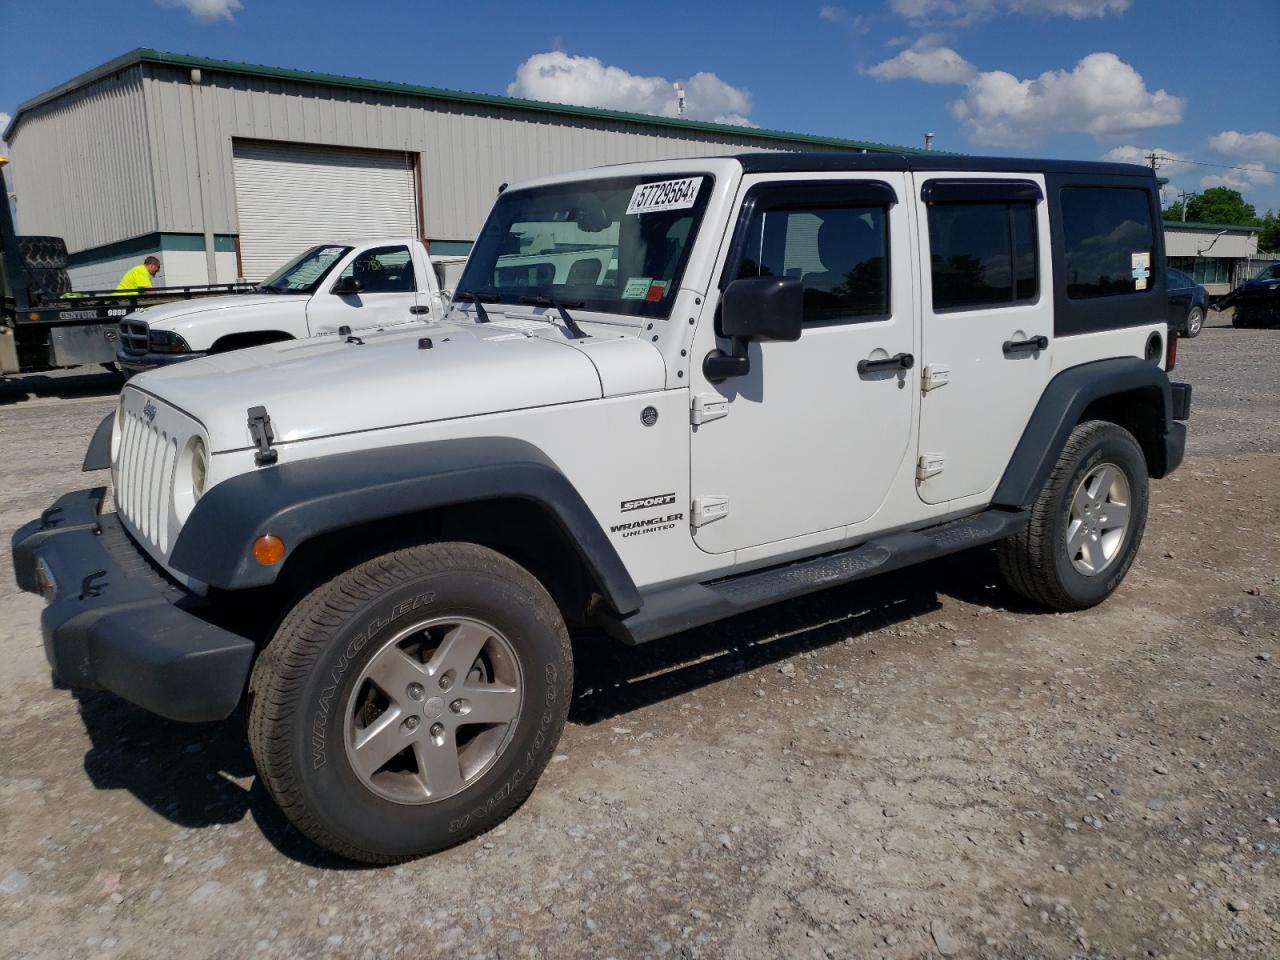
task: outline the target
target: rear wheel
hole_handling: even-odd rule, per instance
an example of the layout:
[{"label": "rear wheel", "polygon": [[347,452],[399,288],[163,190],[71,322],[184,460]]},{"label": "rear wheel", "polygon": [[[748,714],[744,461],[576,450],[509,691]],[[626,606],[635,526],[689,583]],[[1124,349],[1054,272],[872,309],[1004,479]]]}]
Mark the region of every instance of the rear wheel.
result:
[{"label": "rear wheel", "polygon": [[256,664],[251,682],[250,743],[263,783],[294,825],[317,844],[350,859],[386,863],[429,853],[466,840],[507,818],[529,794],[559,740],[571,696],[572,672],[568,633],[554,603],[535,577],[500,554],[473,544],[431,544],[389,553],[348,571],[311,593],[290,613]]},{"label": "rear wheel", "polygon": [[1131,433],[1116,424],[1090,420],[1074,428],[1050,478],[1032,508],[1030,521],[1024,530],[998,545],[1000,568],[1009,587],[1029,599],[1057,610],[1079,610],[1098,604],[1116,590],[1131,566],[1144,533],[1148,498],[1148,478],[1145,457]]},{"label": "rear wheel", "polygon": [[1193,305],[1188,312],[1186,320],[1184,336],[1188,338],[1194,338],[1198,336],[1203,328],[1204,316],[1204,309],[1197,305]]}]

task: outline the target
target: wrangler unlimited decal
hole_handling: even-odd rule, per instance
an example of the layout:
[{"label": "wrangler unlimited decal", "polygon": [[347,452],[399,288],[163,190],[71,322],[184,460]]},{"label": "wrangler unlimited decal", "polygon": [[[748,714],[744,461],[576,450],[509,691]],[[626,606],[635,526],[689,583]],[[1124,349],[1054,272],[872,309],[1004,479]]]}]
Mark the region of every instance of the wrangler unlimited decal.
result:
[{"label": "wrangler unlimited decal", "polygon": [[684,517],[683,513],[664,515],[612,525],[609,532],[616,534],[621,533],[623,537],[628,537],[673,529]]}]

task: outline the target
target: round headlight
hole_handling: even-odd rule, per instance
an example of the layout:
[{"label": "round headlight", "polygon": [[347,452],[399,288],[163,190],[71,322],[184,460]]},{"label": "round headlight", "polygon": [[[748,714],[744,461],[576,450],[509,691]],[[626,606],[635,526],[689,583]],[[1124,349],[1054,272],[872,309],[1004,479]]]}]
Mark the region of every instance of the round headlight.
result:
[{"label": "round headlight", "polygon": [[207,473],[206,449],[203,440],[198,437],[193,440],[191,448],[191,474],[193,499],[198,500],[204,491]]}]

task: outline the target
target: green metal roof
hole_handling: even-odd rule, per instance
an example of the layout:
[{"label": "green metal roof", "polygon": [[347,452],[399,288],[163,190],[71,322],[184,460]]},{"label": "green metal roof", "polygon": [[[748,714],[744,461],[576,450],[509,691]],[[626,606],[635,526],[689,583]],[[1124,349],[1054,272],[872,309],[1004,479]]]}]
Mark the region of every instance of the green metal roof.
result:
[{"label": "green metal roof", "polygon": [[1170,229],[1184,229],[1203,232],[1209,231],[1214,232],[1224,231],[1233,232],[1260,232],[1261,225],[1219,224],[1181,221],[1175,220],[1165,220],[1164,225],[1166,232]]},{"label": "green metal roof", "polygon": [[492,106],[548,114],[620,121],[690,131],[702,131],[769,141],[837,147],[859,151],[906,153],[925,153],[923,149],[711,122],[679,119],[643,114],[460,91],[395,82],[377,81],[348,76],[257,65],[162,52],[147,48],[137,48],[20,104],[3,136],[7,140],[13,135],[26,113],[42,105],[98,80],[142,63],[149,63],[199,69],[229,74],[298,81],[355,90],[400,94],[479,106]]}]

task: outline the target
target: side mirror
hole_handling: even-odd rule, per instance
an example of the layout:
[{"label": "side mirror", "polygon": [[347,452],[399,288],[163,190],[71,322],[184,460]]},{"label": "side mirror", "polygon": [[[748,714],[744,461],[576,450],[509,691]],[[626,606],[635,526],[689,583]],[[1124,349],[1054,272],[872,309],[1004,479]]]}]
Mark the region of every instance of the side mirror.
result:
[{"label": "side mirror", "polygon": [[749,373],[751,367],[746,345],[753,340],[794,341],[800,339],[803,322],[803,285],[800,279],[792,277],[758,277],[736,279],[726,288],[721,301],[720,326],[723,334],[732,339],[731,353],[713,349],[703,360],[703,372],[709,381],[718,382]]},{"label": "side mirror", "polygon": [[342,296],[358,294],[362,288],[360,282],[350,276],[340,278],[336,281],[331,289],[331,293]]},{"label": "side mirror", "polygon": [[739,279],[730,283],[723,294],[721,316],[721,329],[726,336],[754,340],[797,341],[801,335],[803,320],[803,286],[800,279],[788,277],[753,277]]}]

